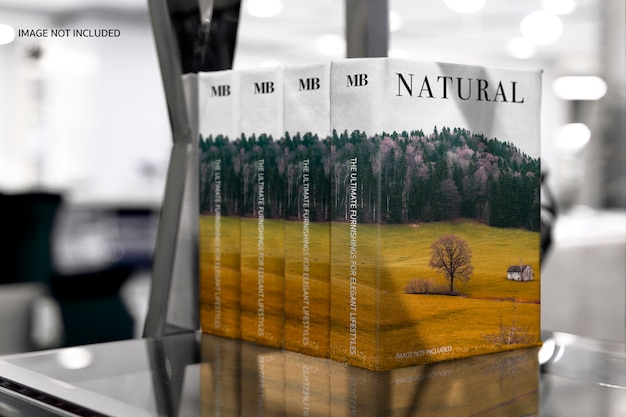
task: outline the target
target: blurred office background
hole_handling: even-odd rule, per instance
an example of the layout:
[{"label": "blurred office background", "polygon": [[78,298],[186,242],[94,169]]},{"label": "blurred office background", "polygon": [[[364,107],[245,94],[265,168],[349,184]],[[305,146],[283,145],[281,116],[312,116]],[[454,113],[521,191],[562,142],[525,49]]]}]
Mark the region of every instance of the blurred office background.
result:
[{"label": "blurred office background", "polygon": [[[0,313],[0,332],[4,334],[19,327],[22,342],[0,344],[0,352],[79,344],[140,336],[149,292],[150,268],[171,143],[169,123],[146,0],[0,0],[0,192],[6,200],[1,238],[4,263],[22,256],[13,273],[0,272],[0,301],[0,311],[7,309],[20,319],[8,320],[9,313]],[[389,0],[389,56],[495,66],[543,70],[542,165],[546,175],[545,202],[558,208],[552,245],[542,267],[542,326],[547,329],[624,342],[626,325],[626,265],[626,100],[624,24],[626,17],[623,0],[416,1]],[[345,56],[345,4],[351,0],[243,0],[234,67],[318,62]],[[19,36],[19,31],[41,29],[119,29],[119,37],[45,37]],[[32,241],[23,236],[22,247],[13,240],[38,217],[45,231],[32,231]],[[49,249],[44,245],[33,251],[33,241],[46,241],[46,229],[50,236]]]}]

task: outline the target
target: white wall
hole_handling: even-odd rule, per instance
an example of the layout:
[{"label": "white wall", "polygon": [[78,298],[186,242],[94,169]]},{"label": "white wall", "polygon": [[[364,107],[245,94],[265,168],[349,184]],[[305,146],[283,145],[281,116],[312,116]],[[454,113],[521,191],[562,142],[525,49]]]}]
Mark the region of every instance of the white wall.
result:
[{"label": "white wall", "polygon": [[[33,149],[34,131],[32,128],[37,109],[33,104],[36,98],[36,92],[26,54],[28,48],[34,46],[33,42],[23,42],[20,38],[13,42],[0,46],[0,191],[12,191],[31,186],[35,179],[35,162],[33,158]],[[1,22],[16,28],[32,25],[36,27],[41,27],[49,24],[49,20],[42,16],[11,12],[2,12]]]},{"label": "white wall", "polygon": [[[70,29],[119,29],[119,38],[76,37],[31,39],[19,38],[12,44],[0,47],[0,58],[3,62],[0,71],[0,87],[3,92],[0,103],[0,188],[16,190],[41,187],[65,190],[68,200],[75,202],[113,204],[117,203],[158,205],[161,201],[171,142],[169,122],[150,22],[146,13],[121,14],[86,12],[44,23],[48,27]],[[44,53],[38,63],[22,58],[26,50],[38,43]],[[24,27],[37,28],[32,20]]]},{"label": "white wall", "polygon": [[15,43],[0,46],[0,79],[0,90],[2,93],[0,96],[0,187],[5,189],[12,186],[12,160],[14,156],[13,141],[15,127],[13,121],[15,117],[15,113],[13,105],[15,98],[15,90],[14,86],[15,72]]}]

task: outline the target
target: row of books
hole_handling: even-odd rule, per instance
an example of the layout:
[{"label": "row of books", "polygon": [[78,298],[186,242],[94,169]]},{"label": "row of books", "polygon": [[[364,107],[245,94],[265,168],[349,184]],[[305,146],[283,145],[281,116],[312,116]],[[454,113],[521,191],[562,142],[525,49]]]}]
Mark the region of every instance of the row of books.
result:
[{"label": "row of books", "polygon": [[[540,72],[491,69],[481,67],[383,58],[336,60],[330,63],[222,71],[187,75],[185,81],[197,91],[197,113],[199,141],[200,315],[203,332],[332,359],[368,369],[384,370],[539,344],[539,275],[522,285],[506,278],[512,264],[539,270],[539,136]],[[515,337],[507,340],[505,332],[513,332]]]},{"label": "row of books", "polygon": [[532,348],[382,372],[374,372],[314,357],[206,335],[202,339],[202,367],[200,371],[201,416],[277,415],[294,416],[464,416],[475,415],[498,416],[529,416],[538,414],[539,404],[537,348]]}]

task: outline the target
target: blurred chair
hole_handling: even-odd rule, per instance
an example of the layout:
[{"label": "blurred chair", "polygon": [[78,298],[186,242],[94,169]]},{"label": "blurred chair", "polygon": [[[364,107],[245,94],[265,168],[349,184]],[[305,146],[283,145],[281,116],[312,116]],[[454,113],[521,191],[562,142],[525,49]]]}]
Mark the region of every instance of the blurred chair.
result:
[{"label": "blurred chair", "polygon": [[120,290],[123,284],[132,274],[133,267],[125,265],[111,265],[99,270],[68,275],[54,274],[52,282],[52,293],[60,306],[64,324],[64,346],[74,346],[128,339],[133,338],[133,320],[124,304],[120,295]]},{"label": "blurred chair", "polygon": [[51,244],[54,221],[62,200],[61,195],[52,193],[38,192],[17,194],[0,194],[0,284],[23,282],[40,282],[48,285],[53,271]]},{"label": "blurred chair", "polygon": [[540,232],[541,252],[541,258],[542,264],[546,259],[553,242],[553,228],[558,216],[558,212],[555,199],[547,183],[547,172],[542,171],[541,176],[541,210],[540,214],[541,226]]},{"label": "blurred chair", "polygon": [[148,242],[151,236],[147,233],[139,233],[151,225],[146,219],[148,213],[124,210],[115,207],[95,205],[91,206],[66,206],[60,211],[53,241],[53,258],[55,271],[51,280],[51,292],[60,305],[65,327],[64,346],[73,346],[133,338],[133,320],[121,299],[121,288],[124,283],[137,269],[146,268],[150,255]]},{"label": "blurred chair", "polygon": [[50,296],[50,281],[53,271],[51,249],[51,239],[55,216],[63,198],[58,194],[39,192],[17,194],[0,194],[0,335],[0,353],[12,353],[59,346],[62,334],[62,322],[58,306]]},{"label": "blurred chair", "polygon": [[[120,287],[136,268],[134,264],[107,262],[95,268],[77,268],[71,271],[59,271],[56,264],[54,246],[59,244],[58,234],[64,234],[63,239],[76,239],[77,235],[61,233],[62,205],[62,195],[43,192],[0,194],[0,336],[0,354],[28,351],[63,346],[71,346],[125,339],[133,337],[133,321],[120,297]],[[69,256],[80,257],[82,253],[74,253]]]}]

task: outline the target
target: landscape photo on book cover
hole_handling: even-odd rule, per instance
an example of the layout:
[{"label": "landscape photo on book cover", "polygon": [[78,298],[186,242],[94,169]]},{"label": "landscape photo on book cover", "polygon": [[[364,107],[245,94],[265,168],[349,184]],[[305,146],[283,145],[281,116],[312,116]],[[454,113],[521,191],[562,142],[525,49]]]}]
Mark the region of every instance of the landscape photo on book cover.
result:
[{"label": "landscape photo on book cover", "polygon": [[331,316],[331,340],[341,340],[331,346],[331,358],[356,358],[357,364],[374,369],[387,369],[534,345],[539,341],[540,293],[539,235],[540,219],[540,160],[529,156],[504,138],[492,138],[457,127],[435,127],[429,131],[419,130],[370,135],[359,131],[333,132],[331,162],[333,169],[331,251],[333,301]]},{"label": "landscape photo on book cover", "polygon": [[275,347],[283,347],[284,255],[284,226],[283,222],[285,201],[284,172],[284,138],[275,138],[268,134],[248,135],[242,134],[240,158],[241,168],[241,322],[243,339]]},{"label": "landscape photo on book cover", "polygon": [[200,288],[201,308],[200,313],[204,331],[210,330],[216,334],[232,338],[238,338],[240,325],[239,301],[240,287],[240,200],[239,195],[240,183],[239,140],[231,140],[225,135],[209,135],[205,138],[201,135],[199,139],[199,251]]},{"label": "landscape photo on book cover", "polygon": [[285,220],[285,345],[287,349],[317,356],[327,357],[329,352],[330,254],[330,138],[308,132],[291,134],[287,132],[285,136]]}]

